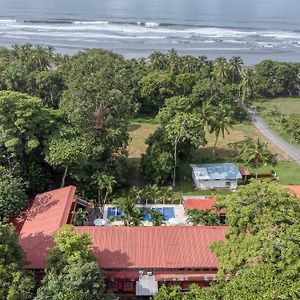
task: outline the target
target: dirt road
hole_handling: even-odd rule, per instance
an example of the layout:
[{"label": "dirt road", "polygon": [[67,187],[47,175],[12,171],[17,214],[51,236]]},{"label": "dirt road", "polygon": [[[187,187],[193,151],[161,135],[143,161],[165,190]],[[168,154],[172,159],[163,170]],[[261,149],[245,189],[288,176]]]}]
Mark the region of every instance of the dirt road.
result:
[{"label": "dirt road", "polygon": [[289,157],[294,161],[300,165],[300,149],[282,139],[279,135],[272,131],[262,119],[256,112],[252,112],[252,121],[253,123],[260,132],[271,142],[279,148]]}]

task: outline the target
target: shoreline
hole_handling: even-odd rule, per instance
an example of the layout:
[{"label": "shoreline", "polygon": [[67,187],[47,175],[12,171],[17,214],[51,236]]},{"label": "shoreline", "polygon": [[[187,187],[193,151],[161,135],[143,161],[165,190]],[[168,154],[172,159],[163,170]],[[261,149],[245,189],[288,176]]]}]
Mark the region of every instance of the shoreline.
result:
[{"label": "shoreline", "polygon": [[[133,50],[133,46],[129,48],[130,44],[125,48],[115,47],[85,47],[78,45],[58,45],[54,43],[35,43],[30,41],[26,42],[36,46],[49,47],[47,46],[54,47],[55,52],[62,54],[73,55],[81,51],[84,51],[90,49],[104,49],[122,55],[125,59],[146,58],[155,51],[165,53],[172,49],[175,49],[179,55],[189,55],[197,57],[200,56],[205,56],[209,59],[213,60],[218,57],[222,56],[228,59],[234,56],[241,56],[245,66],[253,66],[264,60],[270,60],[284,62],[300,63],[300,52],[296,53],[292,51],[277,51],[270,49],[257,50],[257,49],[251,51],[245,50],[244,51],[220,49],[215,49],[211,48],[207,49],[203,48],[199,49],[195,48],[171,47],[169,48],[165,47],[149,49],[137,47]],[[10,47],[15,44],[22,45],[27,43],[0,43],[0,47],[12,48]]]}]

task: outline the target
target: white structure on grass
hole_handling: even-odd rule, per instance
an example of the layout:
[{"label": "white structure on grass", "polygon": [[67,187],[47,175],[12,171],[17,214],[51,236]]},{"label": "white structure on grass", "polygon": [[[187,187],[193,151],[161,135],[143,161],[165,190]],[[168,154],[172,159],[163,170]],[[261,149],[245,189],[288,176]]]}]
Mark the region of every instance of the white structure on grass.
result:
[{"label": "white structure on grass", "polygon": [[192,170],[192,175],[195,185],[197,189],[220,189],[218,188],[237,189],[238,182],[242,180],[242,176],[237,166],[231,163],[219,163],[215,164],[191,164]]}]

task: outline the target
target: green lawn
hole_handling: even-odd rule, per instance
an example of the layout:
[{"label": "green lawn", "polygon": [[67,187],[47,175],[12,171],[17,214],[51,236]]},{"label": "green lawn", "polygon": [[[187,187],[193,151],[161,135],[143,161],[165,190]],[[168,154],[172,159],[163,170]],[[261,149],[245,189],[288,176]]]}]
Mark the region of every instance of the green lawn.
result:
[{"label": "green lawn", "polygon": [[[272,170],[276,172],[279,177],[279,181],[278,182],[285,185],[300,185],[300,165],[298,165],[292,162],[280,162],[275,166],[264,166],[257,169],[258,173],[270,173]],[[255,169],[250,167],[249,166],[249,171],[255,173]]]},{"label": "green lawn", "polygon": [[130,142],[128,146],[128,149],[129,157],[132,158],[140,159],[141,155],[145,152],[147,147],[145,143],[146,139],[154,132],[158,125],[157,125],[156,121],[152,118],[144,119],[139,118],[137,119],[136,119],[130,124],[129,129]]},{"label": "green lawn", "polygon": [[281,98],[271,99],[265,100],[267,99],[261,99],[255,102],[255,104],[261,106],[261,107],[266,109],[270,107],[270,105],[271,105],[277,108],[280,113],[287,114],[300,114],[300,97],[288,97],[286,98]]},{"label": "green lawn", "polygon": [[280,117],[272,117],[270,114],[270,109],[273,109],[279,113],[279,115],[286,115],[295,114],[300,116],[300,97],[290,97],[286,98],[278,98],[270,100],[264,100],[262,99],[255,102],[255,104],[258,108],[261,115],[270,128],[279,134],[282,138],[300,148],[300,143],[294,140],[289,133],[285,131],[281,124]]}]

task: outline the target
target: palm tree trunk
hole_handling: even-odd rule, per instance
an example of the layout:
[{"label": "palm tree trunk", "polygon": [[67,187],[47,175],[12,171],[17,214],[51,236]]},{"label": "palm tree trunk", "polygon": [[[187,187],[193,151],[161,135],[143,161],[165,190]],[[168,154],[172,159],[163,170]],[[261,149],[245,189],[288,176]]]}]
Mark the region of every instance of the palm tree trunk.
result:
[{"label": "palm tree trunk", "polygon": [[173,188],[175,187],[176,183],[176,175],[177,159],[177,150],[178,140],[178,136],[176,136],[174,143],[174,163],[173,178],[173,185],[172,183]]},{"label": "palm tree trunk", "polygon": [[220,134],[216,135],[215,144],[214,142],[213,151],[213,160],[215,160],[215,155],[217,142],[218,142],[219,135]]},{"label": "palm tree trunk", "polygon": [[65,181],[68,171],[68,166],[66,166],[65,169],[64,173],[62,178],[61,187],[64,187],[65,183]]},{"label": "palm tree trunk", "polygon": [[108,195],[108,192],[106,191],[105,195],[102,202],[101,201],[101,195],[99,187],[98,189],[98,204],[100,211],[102,214],[103,216],[104,212],[104,206],[105,206]]}]

